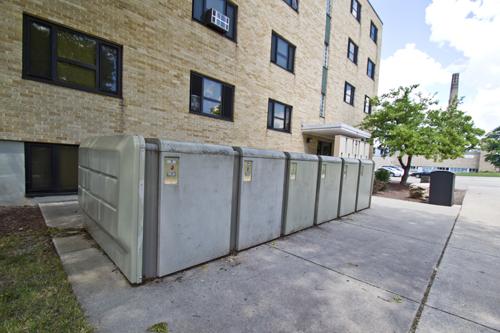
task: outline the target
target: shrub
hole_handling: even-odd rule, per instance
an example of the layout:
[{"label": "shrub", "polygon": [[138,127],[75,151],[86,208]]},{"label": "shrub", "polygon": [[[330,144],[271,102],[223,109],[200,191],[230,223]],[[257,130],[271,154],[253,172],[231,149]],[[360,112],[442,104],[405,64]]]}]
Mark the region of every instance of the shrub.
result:
[{"label": "shrub", "polygon": [[383,182],[376,179],[374,181],[373,188],[373,192],[374,194],[378,192],[383,191],[385,190],[387,186],[387,182]]},{"label": "shrub", "polygon": [[378,169],[375,173],[375,179],[381,182],[387,183],[390,179],[390,173],[388,170],[382,169]]}]

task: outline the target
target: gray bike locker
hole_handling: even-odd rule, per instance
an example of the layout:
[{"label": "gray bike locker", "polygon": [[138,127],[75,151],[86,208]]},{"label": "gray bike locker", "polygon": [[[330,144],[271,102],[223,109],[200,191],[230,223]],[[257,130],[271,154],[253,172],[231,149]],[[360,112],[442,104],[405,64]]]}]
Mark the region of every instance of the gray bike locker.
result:
[{"label": "gray bike locker", "polygon": [[373,186],[374,168],[374,162],[371,160],[360,160],[359,180],[358,189],[358,196],[356,206],[356,211],[358,211],[369,208],[371,204],[371,199]]},{"label": "gray bike locker", "polygon": [[[234,203],[233,198],[233,184],[236,153],[232,147],[151,139],[146,142],[157,146],[158,154],[158,167],[157,188],[152,187],[147,190],[156,191],[158,207],[157,244],[156,264],[157,268],[157,276],[164,276],[229,254],[230,248],[232,212]],[[148,233],[150,235],[154,234],[154,230]],[[147,221],[148,227],[152,225]],[[154,197],[153,193],[148,197]]]},{"label": "gray bike locker", "polygon": [[136,284],[142,282],[143,268],[143,232],[145,147],[144,138],[137,136],[118,135],[89,138],[82,141],[79,148],[79,177],[78,198],[88,232],[131,283]]},{"label": "gray bike locker", "polygon": [[357,195],[359,172],[360,165],[360,161],[356,159],[343,159],[342,183],[340,203],[339,210],[339,217],[345,216],[355,212]]},{"label": "gray bike locker", "polygon": [[318,170],[318,156],[298,153],[292,153],[286,152],[287,158],[287,168],[285,184],[283,223],[282,230],[282,234],[285,235],[307,228],[314,225],[314,221]]},{"label": "gray bike locker", "polygon": [[319,224],[330,221],[338,217],[338,212],[340,195],[342,171],[342,166],[343,162],[341,158],[326,156],[319,156],[320,161],[318,178],[318,182],[316,214],[316,219],[315,223]]},{"label": "gray bike locker", "polygon": [[246,148],[235,147],[235,151],[239,152],[238,203],[238,210],[235,223],[234,249],[241,250],[278,238],[281,232],[284,182],[286,157],[283,152],[261,150]]}]

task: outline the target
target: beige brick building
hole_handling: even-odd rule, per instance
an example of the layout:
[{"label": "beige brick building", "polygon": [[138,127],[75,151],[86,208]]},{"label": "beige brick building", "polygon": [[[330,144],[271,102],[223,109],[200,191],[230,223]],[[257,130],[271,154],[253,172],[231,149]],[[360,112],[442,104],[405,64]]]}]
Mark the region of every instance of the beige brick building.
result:
[{"label": "beige brick building", "polygon": [[[382,22],[367,0],[302,0],[297,5],[295,0],[212,0],[104,1],[50,0],[30,1],[12,0],[0,2],[0,98],[0,175],[5,180],[0,187],[0,197],[6,202],[16,200],[20,193],[44,194],[56,192],[69,192],[73,171],[66,171],[66,179],[56,179],[76,159],[69,145],[65,151],[50,145],[39,146],[28,143],[43,143],[77,145],[84,137],[122,133],[189,141],[232,145],[300,152],[317,153],[319,140],[323,152],[352,157],[369,156],[369,147],[363,140],[369,135],[355,128],[366,114],[365,97],[376,96],[382,31]],[[198,6],[203,13],[212,6],[230,18],[230,34],[212,27],[197,15]],[[203,94],[193,97],[193,77],[196,73],[201,75]],[[347,57],[349,39],[356,45],[355,63]],[[213,83],[223,83],[222,93],[218,95],[209,89]],[[346,102],[345,91],[346,81],[353,87]],[[280,119],[282,105],[286,108],[284,120]],[[329,53],[325,60],[325,48],[328,44]],[[288,62],[283,68],[284,51]],[[373,68],[368,72],[368,58]],[[224,117],[219,116],[222,107]]]}]

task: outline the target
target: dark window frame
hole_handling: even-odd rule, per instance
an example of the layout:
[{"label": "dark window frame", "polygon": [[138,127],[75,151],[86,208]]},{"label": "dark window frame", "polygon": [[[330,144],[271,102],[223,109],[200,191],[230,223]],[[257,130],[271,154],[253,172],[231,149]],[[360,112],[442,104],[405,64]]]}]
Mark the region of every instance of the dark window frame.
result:
[{"label": "dark window frame", "polygon": [[[347,57],[351,62],[357,65],[358,63],[359,46],[350,38],[348,38]],[[351,59],[351,43],[354,47],[353,59]]]},{"label": "dark window frame", "polygon": [[[270,59],[272,63],[285,70],[293,74],[294,74],[295,66],[296,46],[289,41],[281,35],[277,33],[273,30],[272,32],[271,45],[271,54]],[[286,68],[277,63],[278,45],[278,40],[280,39],[288,45],[287,64]],[[290,61],[290,57],[292,58]]]},{"label": "dark window frame", "polygon": [[[44,196],[53,195],[63,195],[76,194],[78,190],[78,187],[70,190],[66,190],[62,189],[57,177],[59,173],[59,166],[56,162],[59,158],[59,152],[58,148],[63,146],[68,147],[73,147],[78,148],[78,145],[64,144],[41,143],[37,142],[24,142],[25,164],[25,193],[26,197]],[[37,190],[32,188],[32,155],[31,148],[35,146],[38,147],[45,147],[50,149],[51,169],[51,183],[48,189],[41,189]]]},{"label": "dark window frame", "polygon": [[[268,104],[268,114],[267,129],[285,133],[291,134],[292,122],[293,107],[292,106],[276,100],[269,97]],[[282,129],[274,127],[274,118],[282,119],[274,115],[275,104],[280,104],[284,106],[284,116],[283,120],[284,128]],[[287,126],[287,119],[288,121],[288,129]],[[272,110],[270,109],[272,104]]]},{"label": "dark window frame", "polygon": [[[41,18],[25,13],[23,13],[22,69],[22,78],[77,90],[94,93],[111,97],[122,98],[122,94],[123,46],[118,44],[96,36],[63,25],[46,19]],[[30,52],[29,47],[31,35],[30,34],[30,26],[33,22],[46,27],[50,28],[50,61],[49,68],[50,74],[48,78],[40,76],[30,73],[30,65],[29,58]],[[96,63],[94,66],[74,60],[57,56],[57,32],[60,31],[75,34],[79,34],[96,42],[95,54],[96,58]],[[100,60],[102,46],[109,47],[117,51],[117,85],[116,92],[111,92],[102,88],[102,72],[100,68]],[[96,78],[95,88],[88,87],[74,83],[68,82],[57,78],[57,62],[69,64],[82,68],[94,70]]]},{"label": "dark window frame", "polygon": [[[344,93],[344,97],[343,99],[345,103],[350,105],[354,107],[355,95],[355,89],[356,89],[353,85],[346,81],[345,80]],[[350,90],[351,92],[349,96],[350,96],[350,101],[346,100],[348,87],[350,87]]]},{"label": "dark window frame", "polygon": [[[199,19],[200,18],[195,17],[195,0],[192,0],[192,20],[204,26],[209,29],[235,43],[237,43],[237,34],[238,28],[237,30],[238,14],[238,6],[233,2],[228,0],[224,0],[225,2],[225,11],[224,15],[227,15],[227,12],[228,4],[234,8],[234,21],[235,23],[233,27],[234,31],[234,37],[232,38],[229,36],[224,32],[220,32],[216,30],[209,27],[206,23],[203,18]],[[206,7],[206,0],[199,0],[203,2],[203,8],[207,8]],[[203,15],[205,15],[204,12]]]},{"label": "dark window frame", "polygon": [[[208,117],[213,119],[217,119],[232,122],[234,122],[234,118],[235,90],[235,86],[226,82],[220,80],[206,75],[195,71],[190,71],[189,96],[188,103],[189,101],[188,109],[190,114]],[[221,116],[211,114],[203,113],[203,100],[209,98],[204,97],[203,84],[203,79],[207,79],[213,81],[222,85],[221,90]],[[197,76],[201,78],[202,82],[201,86],[200,107],[200,112],[192,111],[191,106],[191,96],[193,95],[192,86],[192,80],[193,76]],[[230,106],[231,110],[231,114],[230,117],[226,117],[223,115],[224,105],[224,86],[232,90],[232,98]]]},{"label": "dark window frame", "polygon": [[[367,76],[373,80],[375,79],[376,64],[369,58],[368,57],[367,64]],[[372,69],[370,73],[370,68]]]},{"label": "dark window frame", "polygon": [[[351,0],[351,5],[350,10],[353,17],[359,22],[361,22],[361,13],[362,7],[358,0]],[[355,13],[354,8],[355,8],[354,4],[358,5],[357,6],[356,9],[357,9]]]},{"label": "dark window frame", "polygon": [[[365,98],[363,112],[366,114],[370,115],[372,112],[372,107],[371,98],[367,95],[365,95]],[[368,113],[367,110],[367,103],[368,105]]]},{"label": "dark window frame", "polygon": [[371,21],[370,28],[370,38],[376,45],[378,41],[378,27],[373,23],[375,22]]},{"label": "dark window frame", "polygon": [[[287,5],[298,13],[299,11],[299,0],[289,0],[283,0]],[[296,5],[295,8],[293,4],[294,2],[295,1]]]}]

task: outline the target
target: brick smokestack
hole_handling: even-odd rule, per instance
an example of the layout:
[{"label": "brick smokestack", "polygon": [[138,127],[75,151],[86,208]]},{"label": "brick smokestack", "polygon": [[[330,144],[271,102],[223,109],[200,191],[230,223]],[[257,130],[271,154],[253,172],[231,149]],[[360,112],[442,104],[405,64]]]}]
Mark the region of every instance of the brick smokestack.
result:
[{"label": "brick smokestack", "polygon": [[460,74],[458,73],[454,73],[452,76],[451,86],[450,91],[449,102],[449,106],[451,106],[458,98],[459,82],[459,78]]}]

